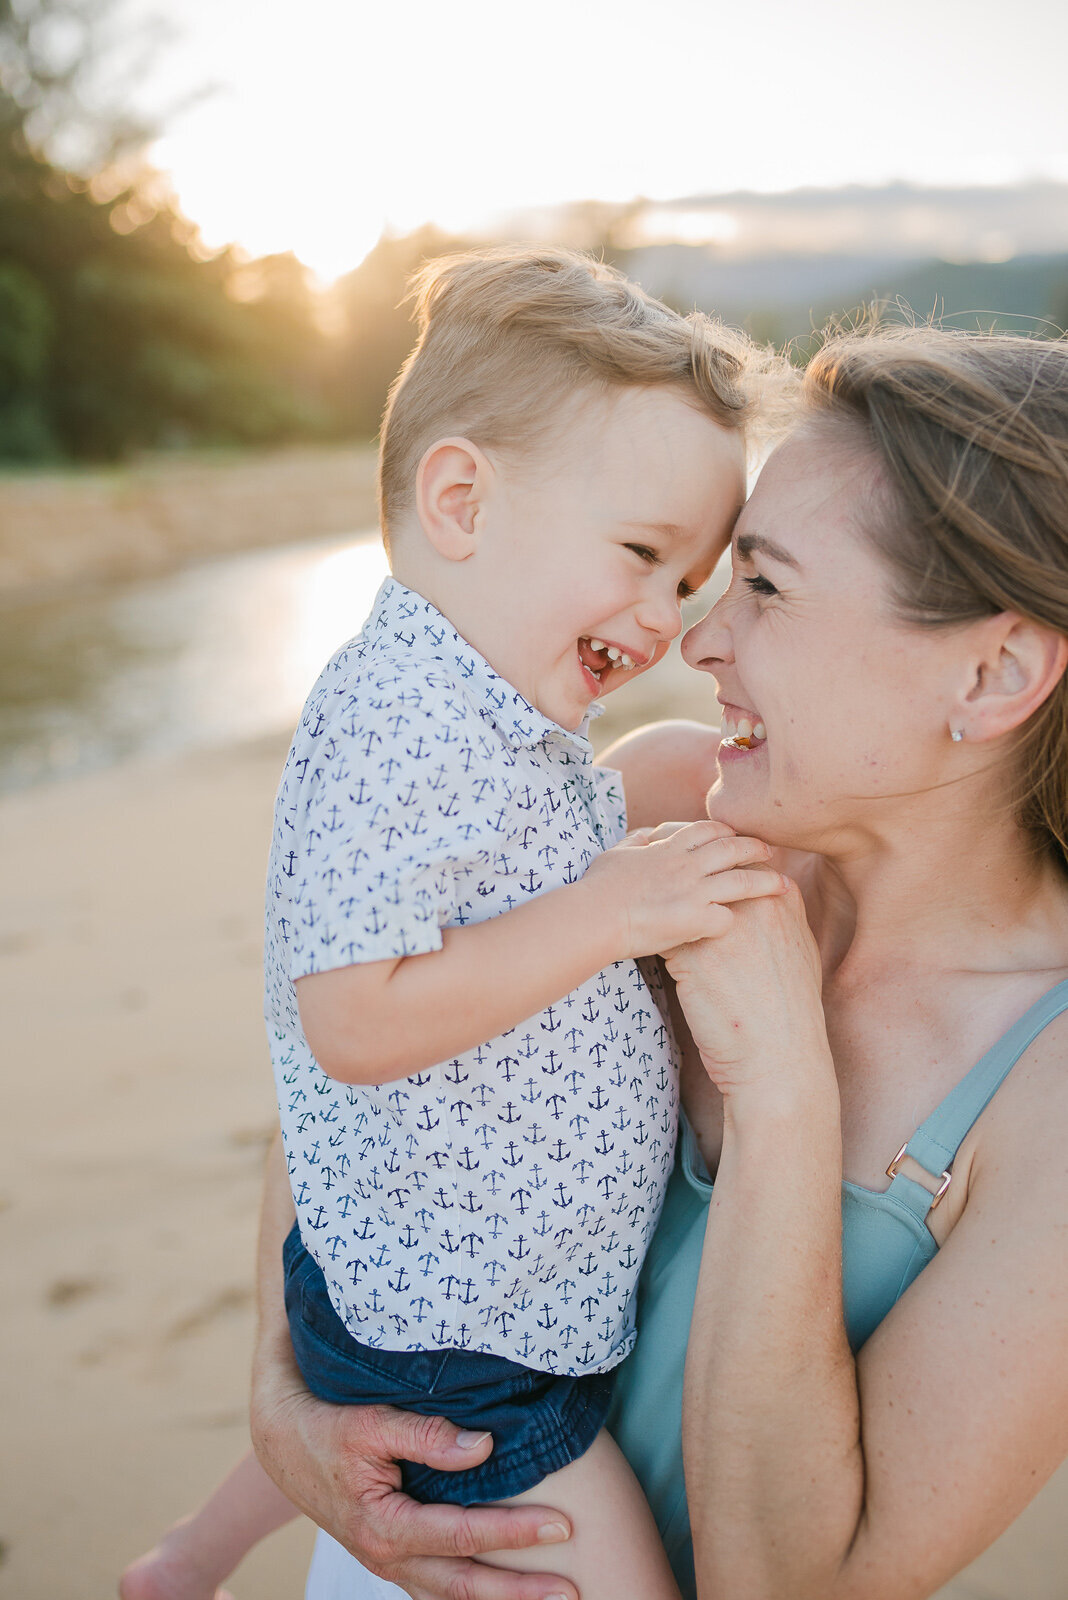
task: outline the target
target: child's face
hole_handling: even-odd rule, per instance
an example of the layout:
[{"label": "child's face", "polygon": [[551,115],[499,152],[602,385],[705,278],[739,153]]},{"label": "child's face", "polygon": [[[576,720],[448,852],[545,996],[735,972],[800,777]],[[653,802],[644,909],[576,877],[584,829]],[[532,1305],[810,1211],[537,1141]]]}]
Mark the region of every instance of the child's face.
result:
[{"label": "child's face", "polygon": [[477,586],[466,634],[492,665],[547,717],[570,730],[579,726],[593,701],[655,664],[681,629],[680,602],[705,582],[728,542],[745,492],[743,443],[738,432],[726,430],[672,391],[645,387],[580,400],[561,439],[521,463],[495,460],[493,477],[480,511],[483,527],[478,552],[464,575]]}]

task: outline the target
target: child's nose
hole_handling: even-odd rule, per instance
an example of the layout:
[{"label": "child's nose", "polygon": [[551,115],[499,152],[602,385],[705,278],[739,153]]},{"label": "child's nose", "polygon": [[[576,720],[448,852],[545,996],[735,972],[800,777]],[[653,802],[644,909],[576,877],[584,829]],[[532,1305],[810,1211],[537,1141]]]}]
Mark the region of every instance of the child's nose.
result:
[{"label": "child's nose", "polygon": [[661,639],[669,641],[677,637],[682,628],[682,618],[678,597],[665,594],[647,596],[638,609],[637,615],[639,623],[644,627],[657,634]]}]

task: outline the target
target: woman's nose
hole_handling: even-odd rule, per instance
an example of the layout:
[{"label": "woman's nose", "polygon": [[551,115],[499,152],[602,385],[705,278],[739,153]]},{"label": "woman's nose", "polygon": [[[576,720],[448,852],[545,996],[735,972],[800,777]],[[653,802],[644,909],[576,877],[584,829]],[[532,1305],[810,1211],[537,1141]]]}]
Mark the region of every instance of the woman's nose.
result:
[{"label": "woman's nose", "polygon": [[707,614],[687,631],[682,641],[681,650],[683,658],[690,667],[714,673],[720,665],[733,660],[733,645],[729,629],[726,625],[721,598]]}]

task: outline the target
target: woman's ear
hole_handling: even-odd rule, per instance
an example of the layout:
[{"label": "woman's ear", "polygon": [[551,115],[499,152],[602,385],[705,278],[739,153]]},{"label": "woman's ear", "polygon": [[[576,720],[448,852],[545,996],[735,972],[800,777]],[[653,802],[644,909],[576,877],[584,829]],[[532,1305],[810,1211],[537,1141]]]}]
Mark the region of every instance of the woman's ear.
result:
[{"label": "woman's ear", "polygon": [[960,726],[966,738],[976,743],[995,739],[1021,726],[1047,699],[1068,667],[1068,638],[1053,629],[1030,621],[1012,612],[1003,612],[979,625],[980,659],[973,658],[972,684],[962,699],[953,726]]},{"label": "woman's ear", "polygon": [[492,470],[486,456],[470,441],[461,437],[438,440],[425,453],[417,469],[416,486],[416,512],[427,538],[438,554],[450,561],[463,561],[474,553],[482,521],[482,499]]}]

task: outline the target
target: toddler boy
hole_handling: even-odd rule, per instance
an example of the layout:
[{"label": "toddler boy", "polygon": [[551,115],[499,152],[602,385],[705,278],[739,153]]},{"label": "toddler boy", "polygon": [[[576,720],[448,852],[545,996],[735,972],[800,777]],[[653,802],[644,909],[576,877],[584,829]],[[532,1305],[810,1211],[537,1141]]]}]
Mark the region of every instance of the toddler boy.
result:
[{"label": "toddler boy", "polygon": [[603,695],[657,662],[681,627],[680,601],[703,585],[725,545],[744,493],[744,346],[706,319],[674,314],[608,268],[566,252],[498,250],[451,258],[426,270],[419,283],[419,340],[392,391],[382,431],[379,499],[392,570],[361,633],[333,656],[308,699],[279,788],[268,877],[266,1010],[297,1223],[285,1247],[286,1294],[295,1353],[309,1387],[330,1401],[403,1405],[494,1435],[494,1451],[480,1467],[454,1475],[402,1463],[404,1487],[419,1499],[471,1503],[533,1497],[566,1510],[576,1530],[566,1549],[509,1554],[508,1566],[548,1566],[577,1582],[584,1598],[677,1594],[643,1496],[604,1427],[612,1370],[631,1348],[636,1280],[673,1164],[678,1079],[663,1001],[634,959],[725,930],[730,901],[782,888],[778,875],[744,870],[767,860],[765,847],[707,822],[653,841],[625,841],[625,806],[616,774],[594,766],[586,728]]}]

